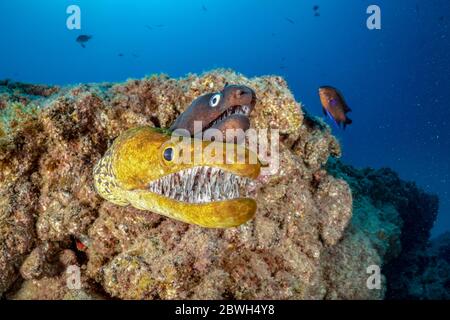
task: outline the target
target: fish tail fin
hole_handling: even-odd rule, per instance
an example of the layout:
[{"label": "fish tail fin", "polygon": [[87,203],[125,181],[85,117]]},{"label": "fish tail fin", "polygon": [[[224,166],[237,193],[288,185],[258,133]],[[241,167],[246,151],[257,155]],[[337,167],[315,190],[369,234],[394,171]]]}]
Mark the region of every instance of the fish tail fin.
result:
[{"label": "fish tail fin", "polygon": [[352,124],[353,121],[350,119],[348,117],[344,123],[344,126],[343,127],[345,131],[346,127],[346,126]]},{"label": "fish tail fin", "polygon": [[85,44],[81,43],[83,44],[81,44],[82,48],[86,48]]}]

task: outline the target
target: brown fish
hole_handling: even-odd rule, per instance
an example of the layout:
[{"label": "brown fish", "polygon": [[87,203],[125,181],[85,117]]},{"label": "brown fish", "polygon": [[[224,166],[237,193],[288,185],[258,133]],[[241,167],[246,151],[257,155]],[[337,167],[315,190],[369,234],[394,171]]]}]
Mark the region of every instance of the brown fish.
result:
[{"label": "brown fish", "polygon": [[222,91],[213,93],[209,93],[199,97],[193,101],[191,105],[177,118],[170,128],[170,130],[183,129],[187,130],[191,136],[198,134],[194,129],[194,121],[201,121],[202,126],[198,129],[203,133],[212,128],[220,130],[224,135],[221,141],[226,141],[225,134],[227,129],[241,129],[245,132],[250,126],[249,116],[256,104],[256,93],[250,88],[243,85],[230,85],[226,84]]},{"label": "brown fish", "polygon": [[330,86],[323,86],[319,88],[319,94],[320,98],[323,108],[323,113],[331,118],[336,124],[339,128],[343,125],[344,130],[346,126],[352,123],[351,119],[347,117],[347,113],[352,111],[348,106],[345,101],[341,93],[336,89]]}]

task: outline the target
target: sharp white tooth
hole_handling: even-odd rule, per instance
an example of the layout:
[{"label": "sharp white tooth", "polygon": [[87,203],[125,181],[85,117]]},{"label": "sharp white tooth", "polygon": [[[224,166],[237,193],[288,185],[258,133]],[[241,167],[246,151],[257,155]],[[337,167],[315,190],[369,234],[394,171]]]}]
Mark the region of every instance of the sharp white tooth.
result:
[{"label": "sharp white tooth", "polygon": [[226,196],[229,192],[230,183],[228,179],[229,178],[226,178],[224,183],[223,194]]},{"label": "sharp white tooth", "polygon": [[190,192],[194,189],[193,188],[195,180],[195,176],[192,174],[190,174],[188,178],[187,183],[186,190]]},{"label": "sharp white tooth", "polygon": [[194,193],[194,202],[198,203],[200,199],[200,193],[198,188],[197,188]]},{"label": "sharp white tooth", "polygon": [[195,168],[191,168],[193,169],[190,169],[187,179],[186,186],[186,188],[189,192],[192,191],[195,179]]},{"label": "sharp white tooth", "polygon": [[211,185],[209,184],[206,185],[206,190],[204,191],[206,191],[205,195],[206,197],[206,201],[209,201],[207,202],[211,201]]},{"label": "sharp white tooth", "polygon": [[216,183],[217,179],[217,172],[215,168],[212,168],[210,174],[210,181],[211,187],[214,187]]},{"label": "sharp white tooth", "polygon": [[166,195],[169,196],[171,191],[171,178],[170,176],[166,176]]},{"label": "sharp white tooth", "polygon": [[181,185],[181,189],[184,190],[187,188],[188,174],[187,175],[185,171],[183,171],[182,177],[180,185]]},{"label": "sharp white tooth", "polygon": [[183,173],[183,176],[182,187],[185,191],[187,189],[188,185],[187,186],[188,180],[190,176],[185,170]]}]

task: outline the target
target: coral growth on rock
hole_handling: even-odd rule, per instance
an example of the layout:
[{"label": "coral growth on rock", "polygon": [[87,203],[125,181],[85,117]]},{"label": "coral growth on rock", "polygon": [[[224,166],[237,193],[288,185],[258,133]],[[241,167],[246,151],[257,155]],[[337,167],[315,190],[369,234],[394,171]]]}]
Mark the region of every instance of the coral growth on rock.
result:
[{"label": "coral growth on rock", "polygon": [[[403,183],[393,174],[352,168],[328,159],[341,156],[340,145],[325,124],[309,116],[293,96],[283,78],[272,76],[249,79],[232,71],[216,70],[199,76],[191,75],[181,79],[172,79],[162,75],[117,84],[85,85],[61,88],[0,83],[0,104],[5,133],[0,139],[0,293],[10,299],[91,299],[100,298],[145,299],[382,299],[387,290],[371,290],[366,286],[368,266],[375,264],[382,266],[398,258],[402,247],[427,238],[428,232],[422,233],[411,222],[420,217],[428,230],[436,211],[434,200],[413,185]],[[280,169],[276,174],[259,178],[256,200],[258,207],[255,218],[242,226],[223,230],[201,228],[130,207],[119,207],[102,200],[95,192],[92,179],[92,169],[116,137],[127,129],[141,125],[168,127],[193,99],[200,95],[221,89],[226,82],[247,85],[255,90],[258,100],[250,119],[253,128],[275,128],[280,130]],[[72,290],[65,285],[66,269],[70,264],[80,266],[82,289]],[[12,120],[11,108],[20,109],[20,117],[15,112]],[[383,289],[390,275],[384,274]],[[79,242],[87,248],[80,251]],[[411,229],[420,234],[411,235]]]}]

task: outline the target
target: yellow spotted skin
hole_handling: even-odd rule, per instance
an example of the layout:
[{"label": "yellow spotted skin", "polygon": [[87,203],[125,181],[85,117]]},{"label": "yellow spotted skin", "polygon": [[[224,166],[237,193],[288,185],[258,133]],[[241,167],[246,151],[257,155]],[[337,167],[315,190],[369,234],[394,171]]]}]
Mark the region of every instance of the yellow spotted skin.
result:
[{"label": "yellow spotted skin", "polygon": [[111,148],[105,154],[103,158],[98,162],[94,168],[94,177],[95,181],[94,184],[97,192],[104,198],[115,204],[123,206],[127,205],[128,201],[124,200],[118,193],[119,187],[114,176],[112,168]]},{"label": "yellow spotted skin", "polygon": [[[95,187],[100,196],[113,203],[122,206],[131,205],[138,209],[151,211],[174,219],[208,228],[225,228],[238,226],[246,222],[253,217],[256,211],[256,201],[250,198],[241,198],[203,203],[191,203],[179,201],[148,191],[149,183],[172,173],[198,166],[216,167],[242,177],[256,179],[260,172],[260,164],[258,160],[251,162],[239,162],[237,154],[245,155],[245,159],[257,159],[254,153],[242,146],[217,142],[202,141],[184,137],[183,143],[188,142],[188,154],[174,152],[174,161],[169,162],[164,159],[163,154],[166,148],[171,147],[175,150],[181,149],[179,140],[171,138],[170,132],[145,126],[128,130],[119,136],[94,168],[94,181]],[[177,157],[189,155],[193,161],[176,161]],[[211,152],[215,147],[224,150],[231,148],[235,152]],[[212,159],[211,155],[217,156]]]}]

